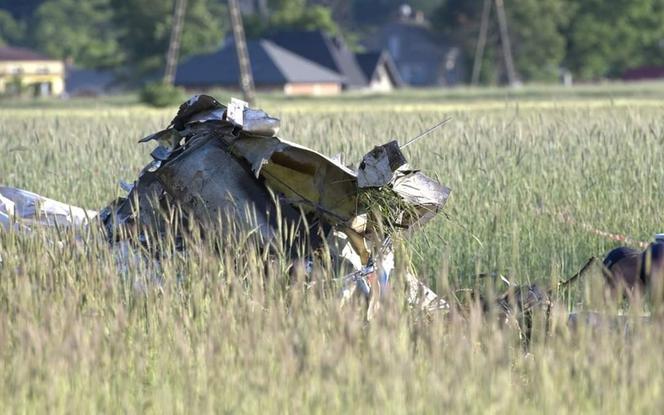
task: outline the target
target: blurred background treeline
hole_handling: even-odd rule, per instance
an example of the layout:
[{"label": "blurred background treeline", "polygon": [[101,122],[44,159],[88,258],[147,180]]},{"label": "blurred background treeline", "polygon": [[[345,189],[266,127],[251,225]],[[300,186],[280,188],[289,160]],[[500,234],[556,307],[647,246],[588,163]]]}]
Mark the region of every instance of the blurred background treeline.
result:
[{"label": "blurred background treeline", "polygon": [[[664,65],[664,0],[504,0],[516,71],[523,82],[544,82],[560,80],[561,73],[570,73],[579,81],[619,77],[629,68]],[[54,58],[88,69],[111,69],[129,79],[138,79],[163,67],[169,40],[173,9],[173,2],[161,0],[0,0],[0,44],[29,48]],[[363,39],[396,19],[403,10],[403,0],[246,0],[241,2],[248,37],[259,37],[270,31],[285,29],[320,29],[343,37],[350,46],[358,50],[363,48]],[[469,80],[480,27],[483,0],[409,0],[409,12],[426,23],[439,42],[455,42],[467,70],[465,82]],[[188,0],[180,59],[219,47],[230,30],[226,0]],[[483,84],[500,84],[505,78],[498,24],[491,18],[479,81]]]}]

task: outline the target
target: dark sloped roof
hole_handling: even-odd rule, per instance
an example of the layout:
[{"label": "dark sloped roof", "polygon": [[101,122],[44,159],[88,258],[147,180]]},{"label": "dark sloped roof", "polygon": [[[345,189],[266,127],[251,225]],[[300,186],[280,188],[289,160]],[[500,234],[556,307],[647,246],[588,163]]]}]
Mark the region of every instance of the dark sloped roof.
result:
[{"label": "dark sloped roof", "polygon": [[367,79],[369,80],[373,77],[376,70],[380,62],[381,58],[381,52],[375,51],[369,52],[356,54],[357,61]]},{"label": "dark sloped roof", "polygon": [[369,52],[355,54],[357,61],[368,81],[371,81],[380,65],[385,65],[388,75],[392,81],[393,85],[396,87],[402,87],[404,83],[392,58],[386,51],[373,51]]},{"label": "dark sloped roof", "polygon": [[343,40],[337,37],[332,37],[320,31],[281,31],[268,36],[268,39],[280,46],[292,52],[340,74],[346,79],[345,86],[351,88],[362,87],[366,86],[368,82],[355,58],[354,54],[347,46]]},{"label": "dark sloped roof", "polygon": [[[337,74],[317,64],[299,56],[266,40],[254,40],[247,43],[248,50],[255,84],[272,86],[288,83],[312,83],[327,82],[340,83],[344,80]],[[190,86],[238,85],[240,76],[234,42],[230,42],[216,52],[194,56],[178,66],[175,79],[175,83],[179,85]]]},{"label": "dark sloped roof", "polygon": [[28,49],[23,48],[4,46],[6,47],[0,47],[0,61],[46,61],[55,60]]}]

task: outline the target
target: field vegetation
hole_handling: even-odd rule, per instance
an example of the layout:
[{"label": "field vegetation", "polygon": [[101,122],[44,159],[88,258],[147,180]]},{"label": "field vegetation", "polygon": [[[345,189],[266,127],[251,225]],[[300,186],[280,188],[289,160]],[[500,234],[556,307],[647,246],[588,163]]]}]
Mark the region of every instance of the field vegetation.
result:
[{"label": "field vegetation", "polygon": [[[409,267],[451,302],[462,301],[468,289],[501,290],[475,274],[497,271],[516,283],[552,284],[574,274],[591,255],[599,256],[619,243],[589,231],[590,227],[646,241],[662,229],[661,217],[664,149],[663,88],[658,85],[571,89],[528,88],[514,94],[499,90],[441,93],[407,92],[390,97],[358,96],[318,101],[261,96],[264,109],[282,119],[281,136],[330,154],[343,153],[349,163],[388,139],[406,140],[446,117],[453,117],[447,126],[405,151],[412,163],[453,189],[445,211],[418,235],[404,242],[393,289],[377,318],[367,325],[357,306],[340,309],[333,282],[310,289],[301,281],[287,282],[277,268],[267,272],[254,249],[226,244],[220,253],[204,242],[186,254],[164,258],[158,279],[141,261],[118,267],[113,252],[95,231],[77,237],[57,228],[24,234],[0,233],[0,413],[85,413],[100,412],[195,413],[199,412],[340,413],[345,411],[379,413],[655,413],[664,408],[664,356],[660,348],[664,338],[657,303],[630,308],[601,301],[598,273],[591,273],[570,291],[557,293],[548,333],[538,319],[529,349],[524,349],[516,331],[472,306],[467,313],[431,316],[404,307],[399,276]],[[122,194],[118,181],[132,181],[149,159],[150,146],[139,146],[136,140],[168,124],[176,109],[157,110],[140,107],[131,96],[99,103],[88,101],[3,103],[0,112],[0,183],[96,210]],[[626,313],[652,313],[653,321],[624,329],[567,330],[567,313],[575,309],[615,312],[617,306]]]}]

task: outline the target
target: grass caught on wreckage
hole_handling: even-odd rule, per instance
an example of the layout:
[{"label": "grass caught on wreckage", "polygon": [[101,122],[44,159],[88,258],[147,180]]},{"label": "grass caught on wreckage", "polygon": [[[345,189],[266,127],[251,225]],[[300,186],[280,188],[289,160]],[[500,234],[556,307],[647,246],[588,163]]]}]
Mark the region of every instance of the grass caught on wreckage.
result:
[{"label": "grass caught on wreckage", "polygon": [[[660,353],[664,337],[661,323],[633,327],[627,336],[621,330],[571,333],[565,328],[566,310],[599,307],[585,281],[572,296],[562,296],[552,320],[552,334],[546,338],[539,329],[526,356],[514,330],[502,329],[473,311],[466,319],[430,317],[403,308],[395,281],[395,300],[386,302],[378,319],[366,326],[357,308],[339,309],[334,290],[305,289],[298,281],[291,286],[276,278],[263,278],[265,269],[252,249],[229,246],[217,254],[204,243],[184,257],[165,258],[161,285],[153,282],[149,271],[135,265],[119,271],[107,246],[93,235],[84,235],[82,244],[55,230],[24,235],[0,232],[0,413],[79,413],[318,412],[587,413],[654,413],[664,407],[664,354]],[[357,97],[319,101],[264,97],[265,110],[283,119],[281,136],[330,154],[343,153],[347,162],[355,161],[374,145],[392,138],[407,139],[448,116],[454,119],[445,127],[405,151],[413,165],[435,176],[454,190],[444,212],[405,246],[419,275],[448,298],[475,284],[474,273],[498,271],[516,282],[554,282],[573,274],[591,255],[600,255],[617,243],[590,232],[582,224],[647,241],[662,228],[661,214],[664,167],[664,125],[660,89],[621,87],[577,95],[547,91],[510,96],[469,92],[450,96],[412,92],[391,98]],[[121,194],[119,180],[131,181],[149,158],[150,147],[137,145],[137,139],[166,125],[176,109],[160,111],[113,103],[90,106],[86,102],[40,105],[17,104],[0,108],[0,182],[88,208],[99,208]],[[62,237],[65,243],[48,242]]]}]

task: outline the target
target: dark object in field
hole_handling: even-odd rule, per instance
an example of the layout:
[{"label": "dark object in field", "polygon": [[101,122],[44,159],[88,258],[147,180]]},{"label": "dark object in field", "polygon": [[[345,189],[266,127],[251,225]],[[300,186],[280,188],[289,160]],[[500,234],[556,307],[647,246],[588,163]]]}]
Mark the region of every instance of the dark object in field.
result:
[{"label": "dark object in field", "polygon": [[546,290],[535,284],[512,287],[505,293],[498,298],[496,302],[500,309],[505,315],[509,315],[515,313],[521,314],[528,313],[537,308],[547,308],[551,305],[550,294],[550,290]]},{"label": "dark object in field", "polygon": [[528,346],[532,338],[533,324],[534,315],[538,312],[542,312],[547,321],[545,326],[548,326],[548,321],[551,305],[551,290],[547,290],[536,284],[511,287],[502,295],[496,300],[499,317],[505,322],[513,321],[519,329],[519,334],[524,346]]},{"label": "dark object in field", "polygon": [[664,243],[656,242],[649,245],[646,249],[642,251],[627,247],[619,247],[614,249],[608,253],[603,262],[603,273],[609,286],[615,291],[624,291],[628,294],[639,293],[643,293],[647,289],[651,288],[657,283],[661,283],[664,276]]}]

